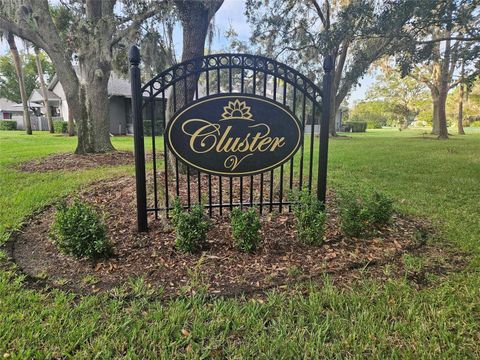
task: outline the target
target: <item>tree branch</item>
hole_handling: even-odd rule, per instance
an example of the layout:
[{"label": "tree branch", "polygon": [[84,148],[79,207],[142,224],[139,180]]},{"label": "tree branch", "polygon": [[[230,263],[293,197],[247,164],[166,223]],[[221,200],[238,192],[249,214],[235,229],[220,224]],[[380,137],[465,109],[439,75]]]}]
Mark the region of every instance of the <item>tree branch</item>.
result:
[{"label": "tree branch", "polygon": [[310,0],[311,3],[314,7],[325,29],[328,29],[328,27],[326,19],[320,6],[317,2],[316,0]]},{"label": "tree branch", "polygon": [[38,32],[33,31],[20,26],[14,22],[5,18],[6,17],[0,16],[0,29],[3,29],[4,31],[12,33],[22,39],[27,40],[37,45],[46,50],[47,46],[40,36],[39,36]]}]

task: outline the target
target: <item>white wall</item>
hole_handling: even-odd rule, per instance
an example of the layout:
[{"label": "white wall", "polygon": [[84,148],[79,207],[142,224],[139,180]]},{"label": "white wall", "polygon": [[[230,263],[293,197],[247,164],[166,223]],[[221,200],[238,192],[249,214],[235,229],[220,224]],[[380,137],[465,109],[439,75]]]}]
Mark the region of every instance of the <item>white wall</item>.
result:
[{"label": "white wall", "polygon": [[68,121],[68,117],[69,111],[67,102],[63,99],[66,99],[65,92],[59,80],[52,90],[53,92],[59,96],[62,100],[61,99],[60,110],[60,115],[63,119],[64,121]]}]

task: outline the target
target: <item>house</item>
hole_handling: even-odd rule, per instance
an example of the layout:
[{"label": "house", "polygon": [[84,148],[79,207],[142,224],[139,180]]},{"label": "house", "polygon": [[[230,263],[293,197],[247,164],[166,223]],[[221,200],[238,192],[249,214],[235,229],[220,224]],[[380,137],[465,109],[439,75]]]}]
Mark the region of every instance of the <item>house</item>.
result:
[{"label": "house", "polygon": [[[340,105],[338,110],[335,116],[335,128],[337,132],[342,131],[343,127],[343,121],[348,111],[348,107],[341,105]],[[307,117],[305,125],[305,133],[310,135],[311,131],[312,115],[308,116]],[[314,133],[319,135],[320,131],[320,125],[316,124],[314,126]]]},{"label": "house", "polygon": [[[131,119],[131,86],[129,80],[121,78],[112,71],[108,85],[108,91],[110,111],[110,133],[114,135],[124,135],[133,133],[133,127]],[[64,90],[56,74],[48,85],[48,96],[50,111],[52,117],[61,118],[65,121],[68,121],[69,109]],[[30,96],[29,101],[43,106],[43,97],[40,89],[34,89]],[[45,114],[45,109],[42,108],[42,113]]]},{"label": "house", "polygon": [[17,122],[17,129],[22,130],[25,128],[23,121],[23,109],[22,104],[16,104],[16,103],[4,98],[0,98],[0,120],[13,120]]}]

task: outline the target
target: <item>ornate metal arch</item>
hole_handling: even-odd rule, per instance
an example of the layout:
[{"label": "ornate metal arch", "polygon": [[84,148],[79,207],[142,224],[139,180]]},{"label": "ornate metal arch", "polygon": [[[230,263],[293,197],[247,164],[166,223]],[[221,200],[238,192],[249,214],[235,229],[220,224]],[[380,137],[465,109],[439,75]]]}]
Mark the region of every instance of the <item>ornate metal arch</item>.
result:
[{"label": "ornate metal arch", "polygon": [[[287,195],[289,191],[306,187],[310,191],[315,191],[320,201],[325,202],[330,93],[333,65],[331,57],[326,58],[324,64],[325,75],[322,89],[302,74],[287,65],[263,56],[244,54],[214,54],[192,59],[175,65],[155,76],[142,86],[140,82],[139,49],[134,46],[130,51],[132,90],[132,114],[134,126],[137,199],[137,218],[139,231],[147,231],[147,213],[154,212],[156,219],[163,210],[167,215],[174,197],[181,198],[183,206],[187,207],[203,201],[210,214],[237,206],[258,206],[260,211],[291,210],[291,200]],[[207,174],[187,165],[185,174],[179,171],[179,162],[165,145],[159,152],[156,145],[159,140],[156,130],[160,126],[165,127],[174,112],[184,109],[189,102],[217,94],[254,95],[267,98],[288,108],[297,116],[304,134],[301,148],[289,161],[263,173],[236,177],[229,177]],[[147,178],[145,168],[144,113],[151,133],[152,153],[152,175]],[[166,108],[167,101],[173,103],[173,113],[167,116]],[[181,104],[177,104],[177,96],[182,90],[184,95]],[[167,165],[173,160],[175,165],[173,169]],[[151,191],[147,197],[147,182]],[[161,115],[157,110],[161,106]],[[161,163],[163,169],[158,168]]]}]

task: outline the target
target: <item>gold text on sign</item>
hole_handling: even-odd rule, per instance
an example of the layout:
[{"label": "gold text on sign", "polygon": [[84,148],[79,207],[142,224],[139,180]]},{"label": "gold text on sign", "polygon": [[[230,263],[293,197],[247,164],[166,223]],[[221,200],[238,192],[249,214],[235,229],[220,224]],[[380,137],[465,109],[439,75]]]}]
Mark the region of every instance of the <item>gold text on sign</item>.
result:
[{"label": "gold text on sign", "polygon": [[285,137],[273,137],[269,136],[271,132],[270,126],[262,123],[247,126],[251,131],[242,137],[229,136],[232,131],[232,124],[223,128],[220,124],[201,119],[191,119],[186,121],[182,125],[182,129],[183,133],[190,137],[189,145],[192,151],[199,154],[212,152],[223,153],[234,153],[225,160],[225,167],[233,170],[239,165],[242,160],[256,152],[273,152],[277,149],[285,146]]}]

